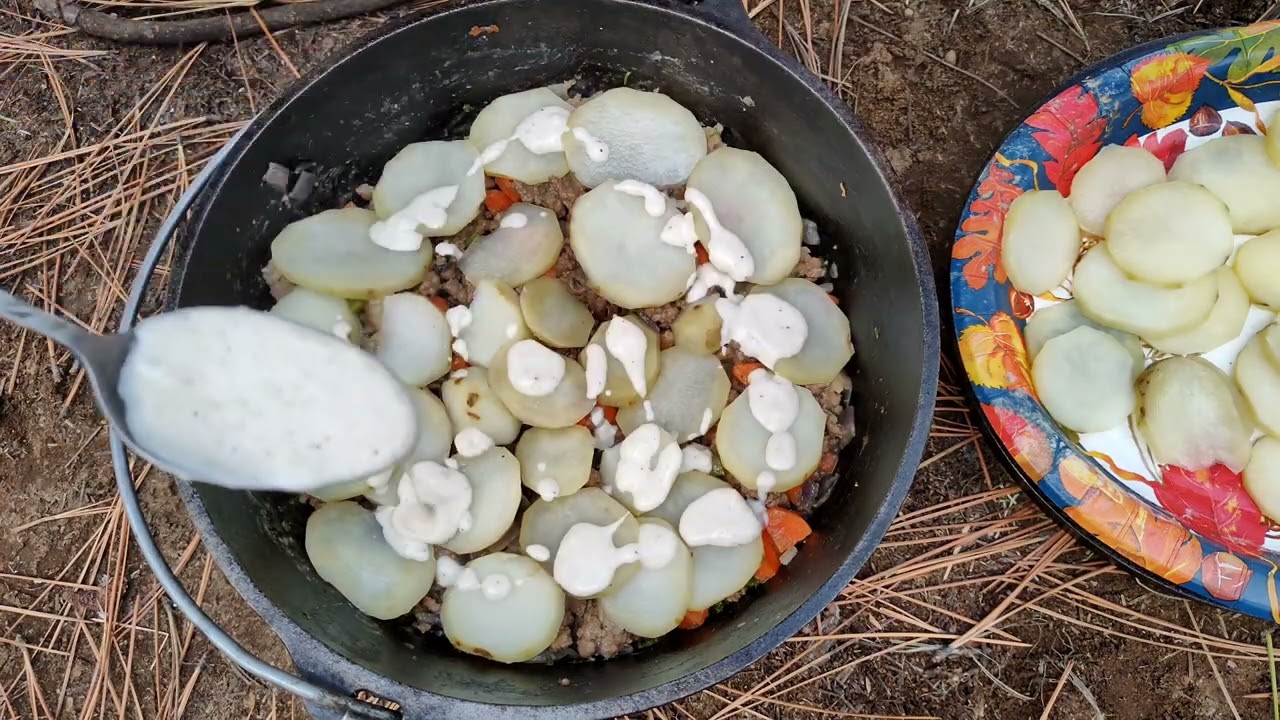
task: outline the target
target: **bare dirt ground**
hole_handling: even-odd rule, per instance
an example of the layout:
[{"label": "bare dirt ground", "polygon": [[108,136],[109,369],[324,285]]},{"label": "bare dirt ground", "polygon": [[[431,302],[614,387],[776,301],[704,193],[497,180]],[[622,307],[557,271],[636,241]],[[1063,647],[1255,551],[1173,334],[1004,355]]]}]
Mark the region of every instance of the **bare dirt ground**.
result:
[{"label": "bare dirt ground", "polygon": [[[1273,714],[1265,624],[1159,594],[1091,556],[1029,503],[984,445],[957,388],[944,383],[929,451],[903,515],[860,578],[805,632],[723,686],[646,715],[657,718],[746,718],[873,717],[1123,719],[1270,718]],[[197,48],[123,47],[88,39],[41,19],[26,0],[0,0],[0,282],[22,295],[99,330],[114,324],[141,247],[201,161],[243,121],[304,72],[384,21],[379,16]],[[301,707],[231,668],[166,604],[131,544],[114,491],[104,433],[69,355],[33,336],[0,325],[0,523],[0,718],[277,718],[302,716]],[[1034,102],[1079,69],[1133,44],[1194,29],[1252,22],[1276,8],[1256,0],[853,0],[843,26],[830,0],[751,0],[760,29],[832,80],[886,152],[928,238],[940,278],[963,197],[1002,136]],[[207,560],[166,477],[143,478],[142,491],[160,543],[212,615],[262,658],[287,665],[283,650]]]}]

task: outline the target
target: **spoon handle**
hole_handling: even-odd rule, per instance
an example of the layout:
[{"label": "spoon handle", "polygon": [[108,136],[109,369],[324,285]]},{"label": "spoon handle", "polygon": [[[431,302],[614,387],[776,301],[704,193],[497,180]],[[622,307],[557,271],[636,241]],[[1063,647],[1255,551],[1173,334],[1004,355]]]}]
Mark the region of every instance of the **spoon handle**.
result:
[{"label": "spoon handle", "polygon": [[37,308],[17,298],[4,290],[0,290],[0,318],[4,318],[50,338],[74,351],[81,351],[85,343],[96,336],[72,323]]}]

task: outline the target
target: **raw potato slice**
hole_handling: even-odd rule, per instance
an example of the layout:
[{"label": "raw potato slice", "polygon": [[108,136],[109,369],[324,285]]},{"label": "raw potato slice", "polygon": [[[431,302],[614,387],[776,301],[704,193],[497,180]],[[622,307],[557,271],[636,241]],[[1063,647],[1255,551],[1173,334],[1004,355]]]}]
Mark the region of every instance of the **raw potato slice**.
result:
[{"label": "raw potato slice", "polygon": [[1280,323],[1274,323],[1260,332],[1264,339],[1264,350],[1270,363],[1278,370],[1280,370]]},{"label": "raw potato slice", "polygon": [[1259,234],[1280,227],[1280,202],[1275,201],[1280,195],[1280,168],[1270,161],[1266,152],[1266,141],[1262,136],[1244,134],[1216,138],[1181,155],[1169,172],[1169,179],[1202,185],[1228,205],[1234,233]]},{"label": "raw potato slice", "polygon": [[569,235],[574,254],[593,289],[610,302],[628,309],[660,306],[681,298],[696,267],[695,257],[684,249],[663,242],[659,236],[668,220],[678,214],[673,202],[667,204],[666,209],[655,218],[646,211],[644,198],[614,191],[615,182],[609,182],[579,197],[571,209]]},{"label": "raw potato slice", "polygon": [[[498,280],[512,287],[517,287],[542,275],[556,264],[564,244],[563,233],[556,215],[545,208],[518,202],[505,212],[501,221],[508,223],[490,233],[474,239],[467,247],[458,263],[467,280],[474,284],[486,279]],[[524,225],[516,227],[519,222],[516,217],[523,218]]]},{"label": "raw potato slice", "polygon": [[[597,397],[597,403],[603,406],[618,407],[640,400],[639,396],[618,359],[608,352],[605,342],[605,334],[611,321],[606,321],[599,326],[587,345],[597,345],[604,349],[607,360],[606,379],[603,392]],[[643,319],[633,315],[627,315],[628,320],[639,326],[647,338],[645,357],[645,369],[646,389],[652,388],[659,375],[660,362],[659,357],[660,349],[659,336]],[[579,355],[579,360],[585,367],[586,359],[586,348]]]},{"label": "raw potato slice", "polygon": [[354,342],[359,340],[361,333],[361,324],[348,303],[343,299],[310,290],[303,287],[297,287],[285,295],[272,307],[271,312],[298,324]]},{"label": "raw potato slice", "polygon": [[1249,341],[1236,359],[1234,370],[1235,381],[1259,426],[1269,435],[1280,437],[1280,370],[1269,361],[1265,345],[1267,340],[1260,334]]},{"label": "raw potato slice", "polygon": [[669,186],[684,183],[698,161],[706,155],[707,141],[701,125],[691,112],[663,94],[621,87],[608,90],[594,97],[574,110],[568,118],[569,131],[563,139],[569,167],[581,183],[593,188],[610,179],[635,179],[657,186]]},{"label": "raw potato slice", "polygon": [[459,471],[466,475],[471,485],[472,499],[469,511],[471,525],[449,540],[443,546],[454,553],[465,554],[479,552],[500,540],[514,522],[521,500],[520,466],[518,460],[505,448],[495,447],[478,456],[469,458],[455,456]]},{"label": "raw potato slice", "polygon": [[[567,113],[572,111],[572,107],[549,88],[544,87],[501,96],[482,109],[472,124],[467,140],[479,154],[491,144],[511,137],[520,123],[534,112],[546,107],[559,107]],[[538,184],[567,174],[569,170],[564,152],[534,153],[518,140],[511,140],[498,158],[484,166],[485,173],[492,176],[506,177],[530,184]]]},{"label": "raw potato slice", "polygon": [[1238,473],[1248,461],[1252,428],[1240,397],[1226,374],[1201,357],[1173,357],[1155,363],[1139,378],[1136,388],[1139,399],[1138,428],[1157,463],[1180,467],[1194,472],[1220,463]]},{"label": "raw potato slice", "polygon": [[1011,204],[1005,219],[1001,243],[1001,262],[1011,282],[1018,290],[1031,294],[1048,292],[1062,284],[1069,274],[1079,254],[1081,241],[1077,219],[1069,204],[1056,190],[1033,191],[1020,195]]},{"label": "raw potato slice", "polygon": [[579,348],[586,345],[594,325],[594,319],[587,307],[578,300],[559,279],[543,277],[530,281],[522,289],[520,296],[520,305],[526,324],[534,336],[550,347],[563,348]]},{"label": "raw potato slice", "polygon": [[756,419],[751,412],[747,393],[743,392],[726,408],[720,420],[715,440],[715,446],[725,470],[748,489],[756,489],[758,476],[765,471],[771,471],[777,480],[772,492],[783,492],[799,485],[816,470],[822,454],[826,415],[807,387],[795,386],[795,391],[799,401],[799,415],[789,431],[796,443],[796,463],[792,468],[785,470],[771,470],[765,462],[765,449],[771,435]]},{"label": "raw potato slice", "polygon": [[1069,202],[1083,231],[1096,235],[1103,234],[1108,215],[1125,196],[1136,190],[1165,181],[1166,171],[1163,162],[1144,148],[1109,145],[1102,148],[1094,158],[1082,166],[1072,182]]},{"label": "raw potato slice", "polygon": [[[754,261],[754,271],[746,280],[758,284],[774,284],[789,276],[800,258],[803,226],[796,198],[786,179],[767,161],[757,153],[725,146],[717,149],[698,162],[688,180],[688,188],[695,189],[706,195],[720,223],[743,241]],[[709,238],[709,231],[700,213],[695,209],[695,225],[699,239],[705,246]]]},{"label": "raw potato slice", "polygon": [[1218,291],[1217,277],[1211,273],[1183,286],[1166,287],[1140,282],[1129,277],[1115,264],[1104,242],[1087,252],[1077,265],[1071,288],[1080,311],[1096,322],[1144,337],[1168,335],[1187,331],[1203,323],[1216,303]]},{"label": "raw potato slice", "polygon": [[405,147],[385,165],[373,192],[372,206],[379,219],[385,219],[407,206],[419,195],[446,186],[458,186],[457,195],[448,207],[445,225],[438,228],[417,227],[424,237],[446,237],[457,233],[477,216],[485,193],[483,172],[468,173],[478,158],[478,152],[464,140],[413,143]]},{"label": "raw potato slice", "polygon": [[674,347],[661,352],[658,379],[651,387],[646,399],[620,408],[617,418],[618,425],[627,435],[646,422],[652,422],[681,440],[689,440],[703,435],[719,418],[726,404],[731,385],[718,356],[694,353],[681,347]]},{"label": "raw potato slice", "polygon": [[471,365],[487,366],[491,364],[493,356],[498,350],[510,343],[529,338],[530,334],[520,307],[520,299],[511,287],[500,281],[482,280],[477,283],[470,308],[472,322],[458,334],[458,338],[464,341],[467,347],[468,361]]},{"label": "raw potato slice", "polygon": [[1249,239],[1238,249],[1234,265],[1234,271],[1252,300],[1257,303],[1268,306],[1272,309],[1280,310],[1280,229]]},{"label": "raw potato slice", "polygon": [[[548,648],[558,635],[565,611],[565,596],[552,578],[535,561],[510,553],[495,553],[471,560],[463,574],[474,574],[477,587],[454,585],[445,591],[440,615],[443,630],[453,645],[461,651],[505,663],[529,661]],[[506,577],[503,585],[509,588],[505,594],[485,594],[485,580],[495,576]]]},{"label": "raw potato slice", "polygon": [[425,390],[414,389],[409,392],[416,411],[418,423],[418,440],[403,463],[407,465],[422,461],[443,462],[448,456],[453,440],[453,425],[449,417],[445,404],[432,393]]},{"label": "raw potato slice", "polygon": [[1250,300],[1238,278],[1230,268],[1223,267],[1213,271],[1218,283],[1218,299],[1206,320],[1196,327],[1178,334],[1166,336],[1149,336],[1144,340],[1158,350],[1172,354],[1185,355],[1208,352],[1238,337],[1244,327],[1250,308]]},{"label": "raw potato slice", "polygon": [[792,382],[801,385],[830,383],[849,361],[853,353],[849,320],[838,305],[814,283],[804,279],[792,278],[773,286],[753,288],[752,293],[768,293],[794,306],[804,317],[807,327],[807,336],[801,351],[796,355],[776,362],[775,371]]},{"label": "raw potato slice", "polygon": [[1080,313],[1075,300],[1068,300],[1063,302],[1054,304],[1036,311],[1027,322],[1024,331],[1024,338],[1027,345],[1029,358],[1033,360],[1047,341],[1082,326],[1087,326],[1107,333],[1119,341],[1134,359],[1134,377],[1145,367],[1145,355],[1140,339],[1129,333],[1097,324]]},{"label": "raw potato slice", "polygon": [[516,448],[516,454],[521,466],[521,480],[524,486],[547,499],[571,495],[584,487],[590,478],[594,454],[594,439],[591,432],[582,426],[575,425],[565,428],[551,429],[531,428],[522,435]]},{"label": "raw potato slice", "polygon": [[507,356],[512,345],[508,345],[496,354],[490,368],[489,381],[492,387],[509,411],[522,422],[535,427],[554,428],[567,427],[575,424],[589,413],[595,402],[587,397],[585,372],[580,364],[566,357],[564,376],[560,383],[550,394],[543,396],[524,395],[513,387],[508,372]]},{"label": "raw potato slice", "polygon": [[[1267,139],[1267,151],[1272,164],[1280,169],[1280,133],[1272,132],[1268,132]],[[1280,119],[1280,113],[1272,116],[1271,124],[1273,127],[1276,123],[1276,119]]]},{"label": "raw potato slice", "polygon": [[715,306],[716,297],[709,297],[685,307],[672,326],[675,344],[695,352],[709,354],[718,352],[721,347],[722,320]]},{"label": "raw potato slice", "polygon": [[1034,360],[1032,371],[1035,387],[1042,403],[1053,418],[1066,427],[1080,433],[1104,431],[1122,424],[1133,409],[1135,400],[1132,383],[1133,373],[1133,358],[1117,340],[1108,334],[1086,326],[1049,340]]},{"label": "raw potato slice", "polygon": [[378,332],[375,338],[376,356],[405,383],[414,386],[424,386],[445,375],[449,370],[452,361],[451,336],[443,313],[426,298],[415,293],[399,293],[380,299],[371,309],[371,316],[375,318]]},{"label": "raw potato slice", "polygon": [[373,489],[365,479],[359,479],[317,489],[308,494],[326,503],[331,503],[354,498],[369,492]]},{"label": "raw potato slice", "polygon": [[[641,568],[632,579],[600,599],[601,609],[607,618],[632,634],[653,638],[662,636],[677,627],[686,613],[690,603],[693,583],[691,553],[677,535],[675,555],[668,564],[658,569]],[[640,518],[641,525],[650,524],[675,532],[672,527],[658,518]]]},{"label": "raw potato slice", "polygon": [[[528,507],[522,518],[519,536],[520,547],[527,552],[530,545],[540,545],[548,550],[550,558],[542,564],[551,573],[560,543],[569,530],[578,523],[588,523],[599,526],[609,526],[620,518],[625,518],[612,536],[615,546],[620,547],[626,544],[637,542],[639,525],[636,520],[622,505],[598,488],[584,488],[573,494],[553,501],[537,500]],[[616,571],[610,589],[618,587],[630,580],[640,568],[638,562],[621,565]]]},{"label": "raw potato slice", "polygon": [[388,620],[409,613],[432,587],[435,565],[434,558],[424,561],[409,560],[397,554],[384,540],[381,526],[372,513],[353,502],[337,502],[323,505],[306,520],[305,548],[312,565],[323,580],[331,585],[362,613],[378,619]]},{"label": "raw potato slice", "polygon": [[422,281],[431,251],[427,245],[415,252],[401,252],[389,250],[375,244],[369,239],[369,229],[377,218],[371,211],[358,208],[345,208],[325,211],[287,225],[271,242],[272,265],[289,281],[310,290],[349,299],[367,299],[414,287]]},{"label": "raw potato slice", "polygon": [[483,367],[470,367],[445,380],[441,387],[442,399],[455,433],[468,428],[475,428],[490,437],[496,445],[505,445],[514,441],[519,434],[521,423],[508,409],[491,386],[489,372]]},{"label": "raw potato slice", "polygon": [[681,474],[677,477],[665,501],[658,507],[642,516],[659,518],[673,527],[678,528],[680,518],[688,505],[701,496],[713,490],[730,487],[728,484],[708,474],[697,471],[690,471]]},{"label": "raw potato slice", "polygon": [[1223,265],[1234,249],[1234,237],[1227,208],[1220,200],[1202,186],[1172,180],[1132,192],[1119,203],[1109,216],[1106,227],[1107,246],[1113,260],[1126,273],[1140,280],[1160,284],[1180,284],[1195,280]]},{"label": "raw potato slice", "polygon": [[1243,486],[1262,512],[1274,522],[1280,520],[1280,440],[1272,437],[1261,437],[1254,446],[1251,458],[1243,473]]}]

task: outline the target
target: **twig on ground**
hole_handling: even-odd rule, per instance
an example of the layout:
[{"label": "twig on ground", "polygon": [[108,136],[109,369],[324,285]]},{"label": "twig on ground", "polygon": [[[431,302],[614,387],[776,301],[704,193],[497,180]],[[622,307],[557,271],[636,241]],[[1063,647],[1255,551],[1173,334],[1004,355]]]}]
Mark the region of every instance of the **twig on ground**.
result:
[{"label": "twig on ground", "polygon": [[271,6],[261,10],[261,23],[248,12],[232,15],[229,20],[219,16],[173,21],[142,20],[116,16],[77,5],[64,6],[64,19],[90,35],[121,42],[168,45],[230,40],[233,33],[240,38],[261,34],[264,30],[279,30],[366,14],[393,6],[406,0],[315,0]]}]

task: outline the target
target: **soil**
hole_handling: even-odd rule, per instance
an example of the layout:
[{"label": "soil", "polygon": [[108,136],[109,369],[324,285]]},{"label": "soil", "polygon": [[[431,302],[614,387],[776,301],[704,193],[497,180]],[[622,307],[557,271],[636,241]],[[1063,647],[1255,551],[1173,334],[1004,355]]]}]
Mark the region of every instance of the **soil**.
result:
[{"label": "soil", "polygon": [[[122,534],[103,524],[115,495],[104,434],[84,392],[63,413],[62,402],[74,382],[71,365],[30,340],[18,365],[18,334],[0,325],[0,392],[13,376],[12,390],[0,395],[0,490],[11,499],[0,507],[0,585],[0,677],[4,717],[31,718],[65,694],[59,717],[75,717],[91,701],[101,716],[155,718],[190,686],[184,717],[215,720],[288,716],[301,709],[242,676],[197,636],[181,658],[152,652],[152,636],[140,631],[115,660],[135,689],[118,702],[95,681],[87,630],[77,647],[54,643],[77,659],[18,647],[43,643],[49,623],[12,610],[32,606],[94,620],[144,607],[139,626],[168,627],[166,606],[145,604],[155,585]],[[849,78],[841,90],[885,153],[926,235],[940,281],[944,278],[954,225],[973,180],[1004,134],[1034,103],[1081,68],[1140,42],[1196,29],[1253,22],[1269,9],[1267,0],[1196,2],[1192,0],[866,0],[852,4],[841,63]],[[1040,718],[1069,662],[1073,676],[1052,703],[1051,718],[1169,719],[1272,716],[1266,663],[1180,652],[1165,638],[1138,632],[1152,643],[1117,636],[1123,625],[1094,613],[1094,630],[1038,612],[1022,612],[999,625],[1031,647],[973,644],[949,653],[945,641],[882,654],[892,641],[820,642],[833,653],[818,668],[842,670],[778,695],[780,700],[729,717],[814,717],[813,708],[886,717]],[[204,48],[166,110],[168,118],[245,119],[288,85],[294,76],[269,42],[260,38]],[[186,50],[115,46],[109,55],[58,64],[81,145],[98,140]],[[0,64],[0,165],[48,151],[65,130],[40,63]],[[1270,626],[1158,594],[1122,573],[1105,573],[1083,581],[1089,592],[1128,611],[1257,646]],[[1014,483],[975,442],[962,445],[921,471],[904,512]],[[232,635],[269,662],[288,665],[282,648],[215,571],[209,574],[203,605]],[[384,21],[381,15],[275,35],[293,65],[305,72]],[[710,718],[729,700],[785,667],[802,649],[792,642],[721,687],[663,710],[660,717]],[[763,33],[796,47],[778,27],[779,8],[802,43],[808,6],[817,57],[829,57],[833,10],[830,0],[777,0],[756,18]],[[950,616],[928,616],[941,632],[964,632],[955,615],[977,620],[999,609],[1009,590],[951,582],[923,597]],[[141,487],[161,548],[175,560],[194,538],[184,512],[167,480],[151,476]],[[15,576],[54,578],[88,543],[90,555],[124,548],[124,563],[105,560],[70,586],[45,586]],[[24,33],[38,27],[25,0],[0,0],[0,33]],[[98,290],[92,282],[70,278],[57,292],[60,305],[83,313]],[[870,577],[916,556],[912,545],[882,547],[862,576]],[[1019,558],[1015,555],[976,561],[949,578],[1005,573]],[[981,511],[1017,514],[1029,506],[1010,497],[975,508],[961,523],[981,522]],[[189,587],[200,587],[208,566],[198,552],[182,574]],[[1006,92],[1012,103],[976,80],[922,54],[927,50]],[[74,36],[49,39],[57,47],[104,48],[106,44]],[[848,604],[825,612],[822,627],[848,620],[854,611]],[[873,612],[844,633],[879,628]],[[1064,617],[1085,618],[1080,606],[1052,604]],[[24,525],[78,508],[80,514],[23,529]],[[1074,33],[1061,8],[1069,7],[1089,42]],[[928,450],[929,458],[955,443],[939,437]],[[1097,561],[1082,551],[1072,551],[1075,567]],[[178,663],[182,685],[163,673],[169,663]],[[35,698],[26,674],[34,675],[45,697]],[[117,672],[113,687],[130,687]]]}]

